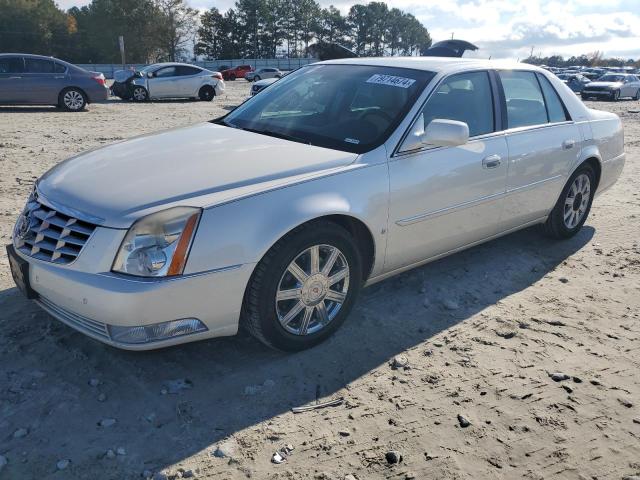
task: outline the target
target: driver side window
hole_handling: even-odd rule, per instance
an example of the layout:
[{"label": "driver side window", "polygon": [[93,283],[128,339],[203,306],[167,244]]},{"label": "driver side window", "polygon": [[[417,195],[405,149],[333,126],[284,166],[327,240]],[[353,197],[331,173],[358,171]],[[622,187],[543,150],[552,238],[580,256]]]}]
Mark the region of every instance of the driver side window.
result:
[{"label": "driver side window", "polygon": [[469,137],[487,134],[495,131],[493,96],[488,72],[483,71],[453,75],[445,79],[431,96],[425,105],[423,111],[425,128],[433,119],[444,119],[465,122],[469,128]]}]

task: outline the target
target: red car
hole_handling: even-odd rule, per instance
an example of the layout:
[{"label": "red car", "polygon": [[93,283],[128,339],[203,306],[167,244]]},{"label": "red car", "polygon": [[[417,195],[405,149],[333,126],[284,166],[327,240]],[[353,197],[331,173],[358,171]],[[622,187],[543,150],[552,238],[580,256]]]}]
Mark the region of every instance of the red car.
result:
[{"label": "red car", "polygon": [[240,65],[235,67],[224,70],[220,72],[222,75],[224,80],[230,80],[232,81],[237,79],[235,78],[244,78],[245,74],[254,70],[250,65]]}]

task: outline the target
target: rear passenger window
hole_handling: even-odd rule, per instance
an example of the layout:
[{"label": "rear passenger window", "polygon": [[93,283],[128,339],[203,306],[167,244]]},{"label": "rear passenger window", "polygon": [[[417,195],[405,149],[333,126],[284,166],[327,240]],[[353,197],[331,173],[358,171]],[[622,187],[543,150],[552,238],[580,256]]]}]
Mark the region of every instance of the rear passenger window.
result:
[{"label": "rear passenger window", "polygon": [[538,78],[540,82],[546,103],[549,120],[551,123],[568,121],[568,118],[565,109],[556,91],[547,78],[539,74]]},{"label": "rear passenger window", "polygon": [[460,121],[468,124],[470,137],[486,134],[494,131],[494,109],[492,93],[488,73],[484,71],[454,75],[448,78],[443,82],[429,99],[423,111],[425,127],[434,119],[444,119]]},{"label": "rear passenger window", "polygon": [[514,128],[526,126],[545,124],[548,120],[543,96],[534,72],[515,71],[501,71],[500,74],[505,96],[507,110],[508,128]]},{"label": "rear passenger window", "polygon": [[22,73],[24,69],[24,65],[21,57],[0,57],[0,74]]},{"label": "rear passenger window", "polygon": [[181,76],[188,76],[197,74],[201,72],[202,70],[198,68],[194,67],[186,66],[179,66],[178,69],[178,74]]},{"label": "rear passenger window", "polygon": [[25,71],[28,73],[54,73],[54,62],[50,60],[31,58],[25,58]]},{"label": "rear passenger window", "polygon": [[54,66],[55,72],[56,73],[64,73],[66,72],[66,68],[64,65],[57,63],[55,63],[55,68]]}]

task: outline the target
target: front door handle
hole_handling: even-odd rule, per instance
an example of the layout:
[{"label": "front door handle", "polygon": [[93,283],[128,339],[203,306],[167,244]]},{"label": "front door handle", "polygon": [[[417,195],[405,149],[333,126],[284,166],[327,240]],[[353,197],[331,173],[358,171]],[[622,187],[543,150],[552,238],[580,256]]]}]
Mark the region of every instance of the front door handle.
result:
[{"label": "front door handle", "polygon": [[19,76],[11,76],[7,78],[11,79],[20,79],[23,77]]},{"label": "front door handle", "polygon": [[482,160],[482,164],[483,168],[488,169],[497,168],[501,163],[501,158],[499,155],[495,154],[494,155],[490,155],[486,157]]},{"label": "front door handle", "polygon": [[575,145],[575,141],[571,139],[567,140],[565,140],[562,145],[563,149],[567,150],[572,149]]}]

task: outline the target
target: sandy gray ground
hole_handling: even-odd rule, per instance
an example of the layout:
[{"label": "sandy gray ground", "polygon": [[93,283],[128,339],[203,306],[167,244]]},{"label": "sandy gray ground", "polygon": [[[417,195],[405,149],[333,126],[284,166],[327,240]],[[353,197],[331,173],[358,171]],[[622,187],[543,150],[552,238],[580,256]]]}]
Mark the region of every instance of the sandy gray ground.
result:
[{"label": "sandy gray ground", "polygon": [[[630,102],[589,104],[593,107],[614,111],[622,116],[626,129],[627,166],[619,183],[597,200],[582,233],[565,242],[550,241],[531,228],[396,277],[366,290],[347,323],[331,340],[310,351],[289,355],[271,352],[244,334],[145,354],[119,351],[95,342],[57,322],[21,297],[12,284],[5,255],[0,253],[0,456],[0,479],[139,479],[144,471],[180,477],[183,468],[198,478],[325,479],[432,478],[618,479],[640,473],[640,227],[640,114],[627,113],[640,105]],[[0,242],[9,243],[12,226],[35,179],[58,162],[78,152],[143,133],[210,119],[245,98],[247,82],[228,83],[228,94],[211,102],[112,103],[92,106],[87,113],[69,114],[47,108],[0,108]],[[289,408],[343,396],[346,401],[341,406],[294,415]],[[271,464],[272,454],[288,443],[295,449],[282,465]],[[384,458],[389,449],[402,453],[403,461],[391,467]],[[408,368],[391,369],[389,361],[400,354],[408,358]],[[572,377],[558,383],[548,376],[555,371]],[[458,414],[470,420],[470,426],[461,428]],[[222,458],[211,455],[218,446]]]}]

